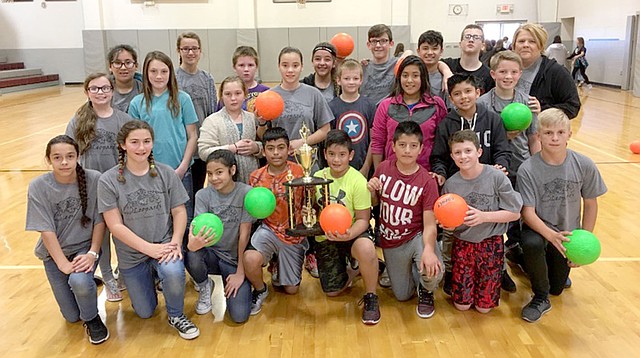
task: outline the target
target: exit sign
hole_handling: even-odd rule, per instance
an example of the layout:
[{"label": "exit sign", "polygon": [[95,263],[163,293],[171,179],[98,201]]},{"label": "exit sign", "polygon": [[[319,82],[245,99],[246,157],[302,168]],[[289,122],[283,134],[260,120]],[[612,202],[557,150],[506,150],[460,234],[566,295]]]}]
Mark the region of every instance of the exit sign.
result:
[{"label": "exit sign", "polygon": [[498,9],[497,9],[500,14],[509,14],[513,12],[513,4],[500,4],[499,6],[498,4]]}]

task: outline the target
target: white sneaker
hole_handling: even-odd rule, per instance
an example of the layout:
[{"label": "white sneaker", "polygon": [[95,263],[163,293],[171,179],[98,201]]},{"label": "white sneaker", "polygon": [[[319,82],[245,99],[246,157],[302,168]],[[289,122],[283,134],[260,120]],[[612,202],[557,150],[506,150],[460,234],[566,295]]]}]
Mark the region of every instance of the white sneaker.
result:
[{"label": "white sneaker", "polygon": [[198,315],[204,315],[212,310],[212,302],[211,298],[214,286],[214,282],[208,277],[204,282],[198,285],[199,291],[198,289],[199,295],[198,300],[195,307],[195,310]]},{"label": "white sneaker", "polygon": [[258,292],[258,291],[254,289],[252,293],[252,302],[250,315],[254,315],[258,314],[261,310],[262,305],[266,299],[269,293],[268,288],[266,284],[264,284],[265,289],[261,292]]}]

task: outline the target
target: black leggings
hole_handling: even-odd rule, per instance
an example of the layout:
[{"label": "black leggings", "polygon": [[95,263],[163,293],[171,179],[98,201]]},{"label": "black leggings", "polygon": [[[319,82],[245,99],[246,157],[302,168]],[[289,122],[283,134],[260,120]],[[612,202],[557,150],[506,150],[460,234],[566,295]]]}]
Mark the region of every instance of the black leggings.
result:
[{"label": "black leggings", "polygon": [[572,72],[572,76],[575,80],[578,70],[579,70],[586,84],[590,84],[590,81],[587,75],[586,74],[586,67],[580,65],[576,67],[575,66]]}]

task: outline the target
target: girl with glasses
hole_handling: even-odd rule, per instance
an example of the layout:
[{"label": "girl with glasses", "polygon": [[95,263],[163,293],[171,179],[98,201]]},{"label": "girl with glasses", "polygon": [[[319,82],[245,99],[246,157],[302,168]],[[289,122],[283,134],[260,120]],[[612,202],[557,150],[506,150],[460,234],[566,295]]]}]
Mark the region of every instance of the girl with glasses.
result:
[{"label": "girl with glasses", "polygon": [[142,82],[139,76],[136,72],[138,68],[137,57],[136,51],[130,45],[121,44],[112,48],[108,53],[107,58],[109,65],[109,70],[113,76],[112,79],[114,83],[113,96],[112,103],[114,107],[124,112],[128,111],[129,104],[136,95],[142,92]]},{"label": "girl with glasses", "polygon": [[[79,151],[79,163],[85,168],[95,170],[102,173],[113,167],[117,164],[118,152],[116,141],[117,134],[122,126],[131,119],[129,115],[116,108],[112,108],[113,83],[105,73],[96,73],[88,76],[85,80],[83,85],[85,93],[88,99],[77,111],[75,115],[70,121],[66,129],[66,134],[78,143]],[[118,287],[118,283],[114,276],[111,265],[111,256],[110,233],[106,229],[102,243],[102,254],[99,261],[100,269],[105,286],[107,301],[114,302],[122,300],[122,296]]]}]

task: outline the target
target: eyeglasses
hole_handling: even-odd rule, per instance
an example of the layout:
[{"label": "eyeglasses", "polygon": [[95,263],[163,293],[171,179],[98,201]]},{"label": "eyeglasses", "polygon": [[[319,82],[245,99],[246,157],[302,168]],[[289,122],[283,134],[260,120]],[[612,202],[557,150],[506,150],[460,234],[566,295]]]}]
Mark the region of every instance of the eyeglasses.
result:
[{"label": "eyeglasses", "polygon": [[462,37],[466,40],[471,40],[478,41],[483,39],[483,36],[479,35],[475,35],[467,34]]},{"label": "eyeglasses", "polygon": [[376,45],[383,45],[383,46],[389,43],[391,41],[388,39],[384,39],[385,38],[381,39],[369,39],[369,43],[370,43],[375,46]]},{"label": "eyeglasses", "polygon": [[113,87],[109,85],[99,87],[95,86],[88,87],[88,92],[92,94],[96,94],[100,91],[102,91],[102,93],[111,93],[113,89]]},{"label": "eyeglasses", "polygon": [[123,61],[116,60],[111,62],[111,65],[116,68],[122,68],[123,66],[128,69],[130,69],[134,67],[136,63],[135,61],[127,60],[123,62]]},{"label": "eyeglasses", "polygon": [[190,51],[194,53],[198,53],[200,51],[200,47],[182,47],[178,49],[181,51],[181,52],[186,54],[190,52]]}]

